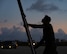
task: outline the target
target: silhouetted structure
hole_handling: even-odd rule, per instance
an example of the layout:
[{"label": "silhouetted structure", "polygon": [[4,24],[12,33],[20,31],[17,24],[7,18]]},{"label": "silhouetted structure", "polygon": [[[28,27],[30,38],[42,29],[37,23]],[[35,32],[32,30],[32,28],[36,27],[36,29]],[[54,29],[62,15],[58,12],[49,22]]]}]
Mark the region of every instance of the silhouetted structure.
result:
[{"label": "silhouetted structure", "polygon": [[46,16],[42,19],[42,23],[44,24],[40,25],[32,24],[27,24],[30,26],[34,28],[43,28],[43,37],[37,46],[34,47],[37,48],[43,43],[44,40],[45,42],[45,46],[46,46],[43,54],[57,54],[56,48],[56,44],[54,34],[53,28],[51,24],[50,23],[51,19],[48,15],[44,15]]}]

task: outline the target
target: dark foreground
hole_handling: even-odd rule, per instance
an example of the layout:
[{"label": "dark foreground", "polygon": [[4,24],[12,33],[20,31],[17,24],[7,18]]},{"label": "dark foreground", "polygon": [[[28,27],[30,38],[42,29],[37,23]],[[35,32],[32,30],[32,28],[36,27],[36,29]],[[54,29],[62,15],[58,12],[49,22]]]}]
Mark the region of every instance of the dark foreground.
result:
[{"label": "dark foreground", "polygon": [[[21,46],[23,47],[19,47],[16,49],[0,49],[0,54],[32,54],[30,48],[27,46]],[[58,46],[57,48],[58,54],[67,54],[67,46]],[[36,50],[37,52],[37,54],[43,54],[43,50],[46,49],[42,46],[40,47]]]}]

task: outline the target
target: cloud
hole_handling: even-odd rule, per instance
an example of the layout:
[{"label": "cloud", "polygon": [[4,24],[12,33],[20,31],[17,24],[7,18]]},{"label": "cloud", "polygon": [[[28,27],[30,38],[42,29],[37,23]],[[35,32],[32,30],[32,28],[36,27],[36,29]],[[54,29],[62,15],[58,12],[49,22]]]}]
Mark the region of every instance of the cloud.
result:
[{"label": "cloud", "polygon": [[0,39],[1,40],[18,40],[27,41],[27,38],[26,33],[21,31],[20,28],[13,26],[13,28],[9,29],[5,27],[0,29],[1,30]]},{"label": "cloud", "polygon": [[4,22],[5,23],[7,23],[9,21],[5,19]]},{"label": "cloud", "polygon": [[[0,29],[0,33],[1,31],[0,36],[0,40],[14,40],[27,41],[28,39],[26,33],[26,32],[21,31],[21,28],[19,27],[14,26],[10,29],[9,29],[5,27]],[[43,35],[43,31],[39,29],[31,29],[30,32],[33,40],[38,41],[40,41]],[[58,32],[55,33],[55,38],[58,39],[56,38],[60,39],[64,39],[67,40],[67,34],[65,34],[65,33],[62,29],[58,29]],[[23,29],[22,28],[22,30],[23,30]]]},{"label": "cloud", "polygon": [[23,23],[21,21],[19,25],[22,26],[23,26]]},{"label": "cloud", "polygon": [[59,33],[65,34],[65,33],[60,27],[58,30],[58,34]]},{"label": "cloud", "polygon": [[0,23],[7,23],[9,21],[6,19],[4,20],[0,20]]},{"label": "cloud", "polygon": [[57,32],[56,34],[55,32],[55,37],[59,39],[63,39],[67,40],[67,34],[65,34],[65,33],[60,27]]},{"label": "cloud", "polygon": [[[46,0],[36,0],[38,1],[33,4],[28,8],[27,7],[27,11],[36,10],[34,11],[44,12],[48,12],[60,10],[59,9],[56,5],[49,3],[51,4],[46,3]],[[44,3],[45,1],[45,5]]]},{"label": "cloud", "polygon": [[[26,33],[26,32],[21,31],[21,28],[19,27],[14,26],[10,29],[9,29],[5,27],[0,29],[1,33],[0,36],[0,40],[14,40],[27,41],[28,39]],[[40,41],[41,37],[42,37],[42,33],[41,30],[35,29],[31,29],[30,34],[31,32],[32,39],[36,41]],[[23,29],[22,28],[22,30],[23,30]]]}]

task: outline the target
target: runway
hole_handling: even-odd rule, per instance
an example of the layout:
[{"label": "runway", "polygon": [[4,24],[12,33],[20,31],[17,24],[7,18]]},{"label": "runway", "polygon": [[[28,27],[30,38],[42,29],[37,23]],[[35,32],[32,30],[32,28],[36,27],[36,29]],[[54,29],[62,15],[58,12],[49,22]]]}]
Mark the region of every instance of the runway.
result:
[{"label": "runway", "polygon": [[[16,49],[0,49],[0,54],[32,54],[31,51],[30,47],[28,46],[21,46],[23,47],[19,47]],[[67,54],[67,46],[58,46],[57,48],[58,54]],[[37,54],[43,54],[43,52],[45,48],[45,47],[42,46],[37,49],[36,50]]]}]

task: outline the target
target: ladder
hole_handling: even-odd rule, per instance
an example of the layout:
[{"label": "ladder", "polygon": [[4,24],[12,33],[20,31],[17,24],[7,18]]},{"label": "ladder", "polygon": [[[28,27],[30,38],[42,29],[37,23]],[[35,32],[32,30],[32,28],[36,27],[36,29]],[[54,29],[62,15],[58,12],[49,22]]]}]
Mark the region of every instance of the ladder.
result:
[{"label": "ladder", "polygon": [[18,4],[21,14],[22,20],[23,20],[26,31],[29,43],[30,43],[30,47],[32,52],[32,54],[36,54],[35,51],[34,47],[33,49],[33,44],[31,35],[29,29],[29,27],[27,23],[26,17],[23,10],[22,5],[20,0],[17,0]]}]

